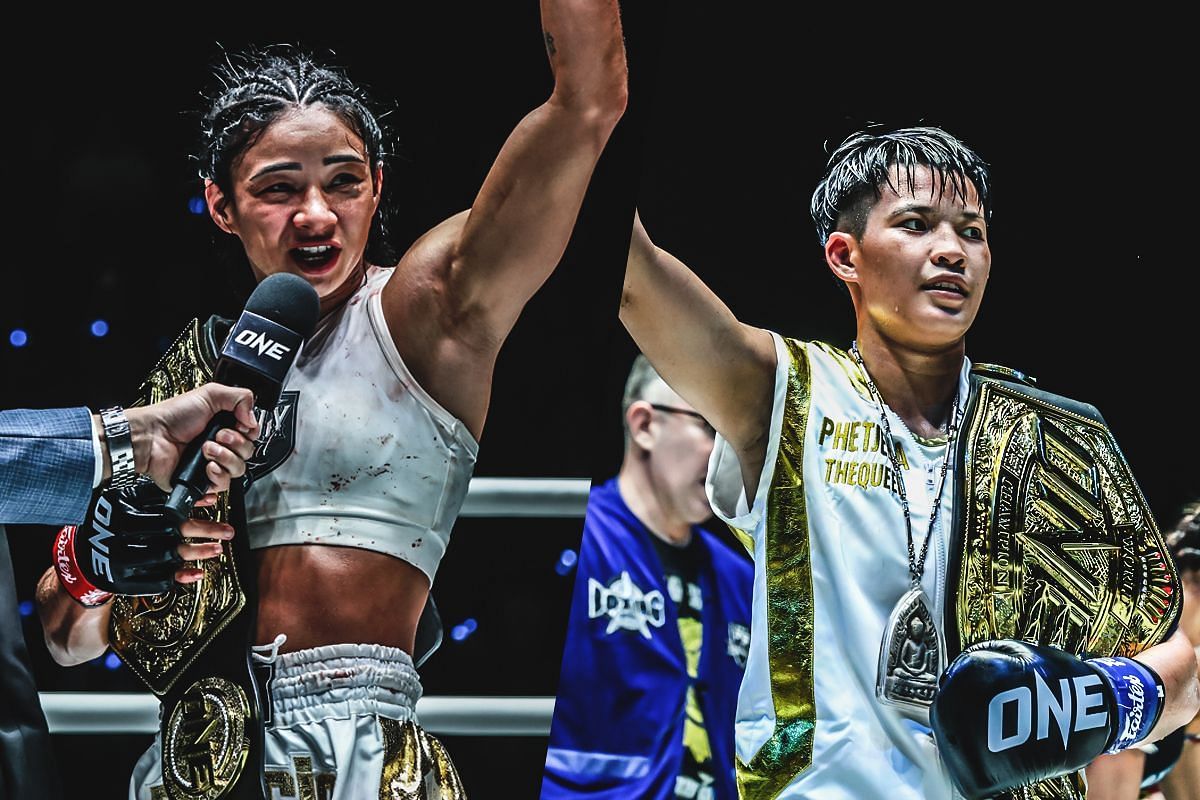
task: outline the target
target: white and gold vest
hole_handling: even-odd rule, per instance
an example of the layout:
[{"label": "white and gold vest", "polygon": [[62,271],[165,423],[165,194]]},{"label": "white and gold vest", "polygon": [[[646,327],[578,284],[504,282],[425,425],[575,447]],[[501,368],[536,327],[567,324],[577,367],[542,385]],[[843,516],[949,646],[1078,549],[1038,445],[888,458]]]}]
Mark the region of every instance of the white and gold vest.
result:
[{"label": "white and gold vest", "polygon": [[[751,645],[738,705],[736,728],[739,788],[743,798],[787,798],[925,800],[956,796],[938,758],[930,730],[877,701],[875,691],[880,645],[891,611],[910,586],[904,516],[887,457],[880,447],[880,412],[851,357],[823,343],[786,340],[774,333],[777,367],[768,451],[753,499],[745,498],[741,469],[733,449],[719,436],[709,464],[708,491],[713,508],[753,551],[755,566]],[[917,551],[923,543],[946,445],[918,441],[890,410],[889,423],[901,461]],[[945,619],[947,555],[953,514],[952,473],[946,480],[922,579],[935,619]],[[959,397],[966,398],[970,364],[964,358]]]}]

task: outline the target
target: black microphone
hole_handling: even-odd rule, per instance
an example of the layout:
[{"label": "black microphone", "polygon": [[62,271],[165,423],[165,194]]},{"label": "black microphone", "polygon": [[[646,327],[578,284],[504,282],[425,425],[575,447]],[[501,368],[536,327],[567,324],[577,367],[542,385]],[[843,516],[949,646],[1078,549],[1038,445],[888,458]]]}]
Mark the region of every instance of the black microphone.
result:
[{"label": "black microphone", "polygon": [[[256,408],[268,413],[275,409],[285,378],[302,344],[313,332],[319,316],[319,298],[312,286],[301,277],[287,273],[275,273],[264,278],[251,294],[240,317],[226,338],[214,371],[213,382],[252,389]],[[204,442],[213,440],[221,428],[237,426],[233,412],[223,411],[215,415],[204,432],[190,443],[181,458],[172,479],[173,489],[164,507],[181,522],[188,517],[195,502],[204,496],[210,485],[205,470],[206,462],[201,449]]]}]

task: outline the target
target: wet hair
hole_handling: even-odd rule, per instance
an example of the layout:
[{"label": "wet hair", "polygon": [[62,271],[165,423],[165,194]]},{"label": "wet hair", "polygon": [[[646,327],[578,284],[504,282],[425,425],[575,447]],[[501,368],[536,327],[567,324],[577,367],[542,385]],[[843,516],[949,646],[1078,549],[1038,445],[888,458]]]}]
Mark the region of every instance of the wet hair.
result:
[{"label": "wet hair", "polygon": [[[202,114],[196,160],[201,178],[213,181],[228,197],[232,197],[231,174],[233,164],[253,144],[272,123],[290,111],[320,104],[336,114],[364,143],[367,159],[372,169],[385,161],[385,131],[366,91],[348,78],[341,67],[320,62],[313,54],[291,45],[275,45],[267,47],[252,47],[236,53],[228,53],[213,67],[214,89],[206,94],[207,108]],[[368,260],[378,263],[372,254],[389,264],[384,225],[385,215],[383,203],[373,219],[367,249]]]},{"label": "wet hair", "polygon": [[911,190],[917,167],[929,167],[939,178],[940,193],[951,191],[956,198],[965,201],[969,183],[974,185],[983,209],[985,222],[991,223],[991,200],[989,167],[983,159],[954,136],[937,127],[907,127],[884,132],[859,131],[848,136],[829,156],[824,174],[812,195],[810,209],[820,244],[824,246],[833,231],[845,231],[859,238],[863,235],[870,210],[880,198],[882,187],[887,186],[900,193],[896,181],[901,174]]}]

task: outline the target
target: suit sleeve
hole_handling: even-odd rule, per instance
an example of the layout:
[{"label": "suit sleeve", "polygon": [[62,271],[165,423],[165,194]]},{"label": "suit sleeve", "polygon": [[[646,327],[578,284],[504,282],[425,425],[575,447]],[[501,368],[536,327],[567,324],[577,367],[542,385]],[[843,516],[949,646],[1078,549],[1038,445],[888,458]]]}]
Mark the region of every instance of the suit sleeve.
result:
[{"label": "suit sleeve", "polygon": [[77,524],[83,521],[92,494],[95,464],[90,411],[80,408],[35,410],[21,409],[0,411],[0,524]]}]

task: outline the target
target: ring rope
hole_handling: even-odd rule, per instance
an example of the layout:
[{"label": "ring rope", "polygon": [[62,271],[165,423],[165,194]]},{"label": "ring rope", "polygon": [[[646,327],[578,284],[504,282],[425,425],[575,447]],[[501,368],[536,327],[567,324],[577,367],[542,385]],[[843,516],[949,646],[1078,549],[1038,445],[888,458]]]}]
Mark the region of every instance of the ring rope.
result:
[{"label": "ring rope", "polygon": [[[423,728],[434,734],[489,736],[548,736],[555,698],[551,696],[426,696],[417,700],[416,711]],[[150,692],[94,692],[48,691],[39,693],[50,734],[153,734],[159,730],[159,700]],[[583,517],[591,482],[587,479],[565,478],[516,478],[472,477],[460,517]]]}]

